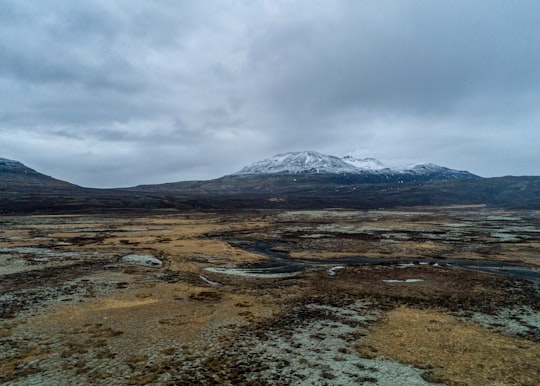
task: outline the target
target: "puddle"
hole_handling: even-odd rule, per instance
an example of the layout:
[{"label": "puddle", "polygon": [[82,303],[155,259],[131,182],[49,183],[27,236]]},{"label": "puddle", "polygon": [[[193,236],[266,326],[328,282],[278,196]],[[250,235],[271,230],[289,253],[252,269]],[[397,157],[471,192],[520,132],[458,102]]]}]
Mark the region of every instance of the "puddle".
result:
[{"label": "puddle", "polygon": [[383,282],[390,283],[409,283],[422,282],[425,280],[421,279],[410,279],[400,280],[394,279],[390,279],[388,280],[383,280]]}]

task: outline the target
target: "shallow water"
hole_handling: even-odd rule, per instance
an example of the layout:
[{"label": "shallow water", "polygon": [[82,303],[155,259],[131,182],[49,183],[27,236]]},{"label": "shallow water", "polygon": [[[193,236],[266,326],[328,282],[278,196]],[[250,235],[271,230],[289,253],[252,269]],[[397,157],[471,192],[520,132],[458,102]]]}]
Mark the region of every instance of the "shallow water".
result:
[{"label": "shallow water", "polygon": [[289,274],[302,272],[331,264],[366,265],[390,265],[394,264],[429,265],[441,265],[452,266],[485,273],[505,276],[540,283],[540,269],[511,262],[481,259],[441,259],[408,257],[400,258],[373,258],[362,256],[354,256],[326,259],[292,259],[288,252],[272,249],[276,246],[273,242],[261,240],[256,242],[254,246],[245,249],[250,252],[267,256],[270,260],[234,269],[238,273],[243,272],[262,276],[266,274],[274,276],[277,274]]}]

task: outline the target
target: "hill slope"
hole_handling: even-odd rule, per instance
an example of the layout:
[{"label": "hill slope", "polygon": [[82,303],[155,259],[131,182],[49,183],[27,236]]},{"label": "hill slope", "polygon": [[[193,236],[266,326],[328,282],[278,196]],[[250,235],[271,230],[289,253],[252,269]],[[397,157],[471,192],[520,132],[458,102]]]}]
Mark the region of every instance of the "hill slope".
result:
[{"label": "hill slope", "polygon": [[[465,178],[459,178],[457,174],[450,178],[440,171],[451,170],[438,166],[422,165],[412,168],[412,172],[398,174],[390,179],[384,168],[370,172],[344,173],[313,171],[304,172],[238,173],[207,181],[188,181],[121,189],[88,189],[46,176],[15,161],[0,159],[0,214],[33,213],[58,213],[121,210],[126,211],[164,209],[196,210],[207,209],[318,209],[332,207],[367,209],[430,205],[453,205],[476,204],[517,209],[540,209],[540,177],[511,177],[487,178],[471,177],[465,172]],[[333,160],[331,166],[342,166],[340,162]]]},{"label": "hill slope", "polygon": [[17,161],[0,158],[0,214],[75,212],[100,211],[106,209],[136,209],[161,208],[166,207],[161,198],[146,194],[142,195],[135,193],[113,189],[88,189],[45,175],[34,170]]},{"label": "hill slope", "polygon": [[3,158],[0,158],[0,190],[16,192],[25,191],[25,192],[34,191],[73,189],[79,188],[78,186],[40,173],[26,166],[20,162]]}]

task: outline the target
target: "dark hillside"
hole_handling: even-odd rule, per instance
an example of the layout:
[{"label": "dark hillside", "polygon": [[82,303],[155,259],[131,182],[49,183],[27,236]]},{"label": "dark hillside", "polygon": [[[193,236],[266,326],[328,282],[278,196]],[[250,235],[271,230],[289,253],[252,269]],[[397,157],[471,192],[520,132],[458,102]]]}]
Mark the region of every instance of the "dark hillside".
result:
[{"label": "dark hillside", "polygon": [[0,191],[17,193],[18,192],[28,192],[32,191],[39,192],[48,192],[55,190],[78,189],[78,186],[40,173],[28,167],[17,161],[0,158]]},{"label": "dark hillside", "polygon": [[193,181],[141,186],[125,189],[87,189],[44,175],[16,161],[0,159],[0,214],[35,213],[65,213],[116,210],[126,211],[164,209],[186,210],[269,209],[316,209],[332,207],[364,209],[421,206],[479,204],[497,207],[515,209],[540,209],[540,177],[460,178],[438,180],[400,179],[389,182],[382,176],[355,174],[321,173],[287,174],[243,174],[231,175],[208,181]]}]

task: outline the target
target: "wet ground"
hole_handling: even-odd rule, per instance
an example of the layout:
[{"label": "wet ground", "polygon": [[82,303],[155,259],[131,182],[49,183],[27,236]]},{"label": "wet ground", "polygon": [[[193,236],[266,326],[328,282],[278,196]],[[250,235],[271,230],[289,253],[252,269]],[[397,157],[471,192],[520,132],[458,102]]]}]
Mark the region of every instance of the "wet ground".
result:
[{"label": "wet ground", "polygon": [[532,211],[511,212],[477,207],[455,207],[389,211],[330,211],[209,213],[158,213],[151,215],[98,215],[3,217],[0,221],[0,384],[201,384],[290,385],[397,384],[520,384],[539,385],[540,363],[540,213]]},{"label": "wet ground", "polygon": [[[509,262],[498,260],[480,259],[445,259],[404,257],[400,258],[372,258],[364,256],[345,256],[337,258],[320,259],[292,258],[289,252],[276,249],[277,243],[261,240],[256,242],[254,247],[245,248],[251,252],[260,254],[268,259],[267,261],[233,268],[209,268],[208,270],[213,272],[234,274],[242,276],[262,277],[291,277],[309,270],[317,270],[324,266],[330,265],[343,264],[350,266],[365,265],[378,266],[396,265],[401,268],[411,267],[417,265],[421,265],[455,267],[469,270],[531,281],[540,284],[540,268],[532,264],[527,264],[516,262]],[[338,266],[330,269],[343,269],[345,266]]]}]

